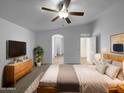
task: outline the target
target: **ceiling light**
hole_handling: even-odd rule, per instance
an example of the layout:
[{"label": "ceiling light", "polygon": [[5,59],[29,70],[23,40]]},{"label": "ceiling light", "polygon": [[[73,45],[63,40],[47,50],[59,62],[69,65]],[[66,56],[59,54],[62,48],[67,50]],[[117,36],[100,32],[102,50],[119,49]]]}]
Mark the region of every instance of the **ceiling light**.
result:
[{"label": "ceiling light", "polygon": [[67,18],[68,16],[68,12],[66,12],[60,11],[59,13],[59,17],[62,18]]}]

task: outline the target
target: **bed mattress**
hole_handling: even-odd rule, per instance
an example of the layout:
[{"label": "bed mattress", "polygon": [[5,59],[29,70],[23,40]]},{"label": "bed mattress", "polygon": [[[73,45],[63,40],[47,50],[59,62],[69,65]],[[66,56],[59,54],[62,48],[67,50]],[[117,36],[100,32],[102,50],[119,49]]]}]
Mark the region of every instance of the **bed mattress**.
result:
[{"label": "bed mattress", "polygon": [[[117,79],[113,80],[109,77],[107,75],[101,74],[95,70],[95,67],[90,65],[73,65],[74,68],[79,81],[80,87],[80,93],[108,93],[107,89],[109,88],[107,87],[111,87],[115,86],[121,82],[121,81]],[[59,65],[55,64],[54,64],[50,66],[47,70],[43,77],[40,81],[40,85],[42,86],[46,86],[55,87],[57,86],[57,80],[59,69]],[[70,93],[72,93],[71,91]]]}]

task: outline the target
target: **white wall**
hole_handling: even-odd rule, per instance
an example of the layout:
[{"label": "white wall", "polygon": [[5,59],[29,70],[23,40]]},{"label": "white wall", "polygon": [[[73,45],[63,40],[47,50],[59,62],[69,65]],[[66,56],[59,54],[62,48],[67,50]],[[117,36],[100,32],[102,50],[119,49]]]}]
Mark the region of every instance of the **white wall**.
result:
[{"label": "white wall", "polygon": [[45,52],[44,59],[45,57],[44,62],[46,63],[50,63],[52,62],[51,58],[52,59],[52,35],[56,34],[60,34],[64,36],[64,59],[65,63],[80,63],[80,34],[89,34],[91,35],[92,24],[87,24],[89,25],[83,25],[70,27],[66,28],[53,31],[38,32],[36,38],[37,36],[37,45],[39,45],[43,47]]},{"label": "white wall", "polygon": [[27,56],[30,58],[34,57],[33,56],[32,51],[35,46],[35,34],[32,32],[17,25],[12,23],[0,18],[0,86],[1,84],[2,78],[2,74],[4,66],[10,62],[10,60],[6,60],[6,40],[11,40],[22,41],[27,42]]},{"label": "white wall", "polygon": [[113,5],[110,9],[102,13],[102,14],[98,20],[96,22],[94,26],[94,30],[93,35],[96,36],[97,36],[97,47],[98,45],[97,49],[99,50],[100,53],[100,50],[104,49],[108,49],[106,50],[110,51],[110,35],[111,35],[124,32],[124,0],[119,0],[117,4]]}]

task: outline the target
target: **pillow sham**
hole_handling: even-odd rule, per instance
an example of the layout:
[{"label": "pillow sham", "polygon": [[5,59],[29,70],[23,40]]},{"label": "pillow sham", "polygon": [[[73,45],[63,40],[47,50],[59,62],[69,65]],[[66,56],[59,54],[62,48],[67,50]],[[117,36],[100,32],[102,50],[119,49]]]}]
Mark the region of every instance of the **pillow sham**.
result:
[{"label": "pillow sham", "polygon": [[123,63],[122,65],[122,62],[113,61],[112,64],[113,65],[117,66],[122,67]]},{"label": "pillow sham", "polygon": [[107,75],[111,78],[114,79],[116,78],[121,68],[117,66],[113,65],[109,65],[106,70],[105,73]]},{"label": "pillow sham", "polygon": [[112,64],[112,59],[107,59],[103,58],[105,59],[101,59],[101,62]]},{"label": "pillow sham", "polygon": [[124,80],[124,77],[123,70],[121,69],[118,74],[117,77],[119,80]]},{"label": "pillow sham", "polygon": [[107,65],[102,64],[98,63],[100,64],[96,64],[96,70],[102,74],[104,74],[107,67]]},{"label": "pillow sham", "polygon": [[95,65],[101,63],[100,59],[94,58],[93,61],[93,65]]}]

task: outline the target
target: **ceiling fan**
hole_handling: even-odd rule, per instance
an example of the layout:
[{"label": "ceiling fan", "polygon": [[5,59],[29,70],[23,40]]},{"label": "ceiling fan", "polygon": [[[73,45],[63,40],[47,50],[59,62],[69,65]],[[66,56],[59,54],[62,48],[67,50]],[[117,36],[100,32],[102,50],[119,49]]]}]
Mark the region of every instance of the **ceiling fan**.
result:
[{"label": "ceiling fan", "polygon": [[50,12],[54,12],[58,13],[58,16],[54,17],[51,21],[53,22],[57,20],[58,18],[62,18],[65,19],[68,24],[72,23],[71,22],[70,18],[69,20],[69,15],[76,16],[83,16],[84,14],[84,12],[70,12],[69,13],[68,8],[70,4],[71,0],[64,0],[62,4],[61,3],[61,7],[59,7],[59,10],[56,10],[44,7],[40,8],[43,10],[50,11]]}]

